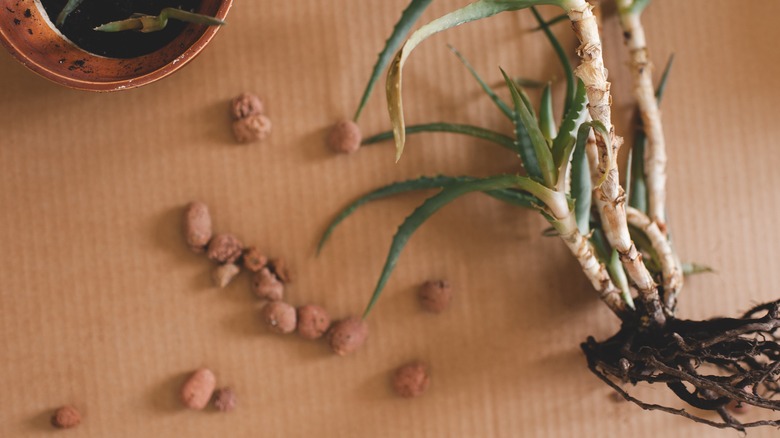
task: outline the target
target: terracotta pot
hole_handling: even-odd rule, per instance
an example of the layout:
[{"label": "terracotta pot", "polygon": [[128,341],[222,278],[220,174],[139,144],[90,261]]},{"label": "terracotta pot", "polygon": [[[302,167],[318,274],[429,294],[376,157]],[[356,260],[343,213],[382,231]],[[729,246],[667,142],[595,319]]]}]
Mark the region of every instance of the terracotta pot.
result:
[{"label": "terracotta pot", "polygon": [[[24,65],[36,73],[59,84],[72,88],[94,91],[115,91],[139,87],[166,77],[188,63],[200,52],[219,30],[218,26],[187,25],[182,33],[164,47],[147,55],[129,59],[107,58],[89,53],[77,47],[57,31],[38,0],[0,0],[0,41],[12,55]],[[232,0],[203,0],[197,12],[225,19],[232,4]]]}]

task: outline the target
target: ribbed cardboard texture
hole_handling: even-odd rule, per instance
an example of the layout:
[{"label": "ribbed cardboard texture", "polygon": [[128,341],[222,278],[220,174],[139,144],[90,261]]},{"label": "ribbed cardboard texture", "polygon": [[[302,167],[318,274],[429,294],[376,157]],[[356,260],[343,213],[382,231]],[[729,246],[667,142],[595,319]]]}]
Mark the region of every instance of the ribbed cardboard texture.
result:
[{"label": "ribbed cardboard texture", "polygon": [[[610,390],[589,373],[578,345],[590,335],[603,339],[617,330],[618,322],[600,302],[560,240],[541,236],[546,224],[538,215],[471,194],[440,211],[413,236],[369,322],[371,334],[366,348],[347,358],[332,355],[324,344],[271,334],[261,325],[245,273],[223,291],[210,286],[211,263],[187,250],[179,228],[184,205],[195,198],[210,205],[217,231],[230,231],[273,256],[286,257],[296,277],[286,296],[292,304],[319,303],[337,317],[361,312],[373,288],[396,226],[425,196],[409,194],[364,207],[342,224],[319,257],[314,257],[317,239],[335,213],[362,193],[387,183],[426,174],[487,175],[516,169],[513,155],[480,141],[448,135],[412,135],[401,163],[395,164],[390,143],[368,147],[351,156],[334,156],[322,145],[326,130],[335,120],[352,115],[377,54],[406,1],[277,2],[236,1],[224,29],[195,61],[169,78],[140,89],[109,94],[70,91],[38,78],[6,54],[0,54],[0,243],[0,388],[0,437],[49,436],[49,417],[56,406],[74,404],[85,414],[81,427],[61,435],[85,437],[410,437],[735,436],[673,416],[614,401]],[[683,259],[713,266],[718,272],[689,279],[680,301],[681,317],[694,318],[738,314],[755,303],[778,298],[780,277],[773,258],[778,243],[780,127],[776,120],[780,63],[776,53],[778,1],[654,0],[644,16],[653,62],[660,67],[672,52],[677,58],[662,108],[669,147],[669,207],[674,243]],[[554,81],[560,99],[562,76],[552,52],[526,11],[464,26],[429,40],[409,60],[404,95],[408,121],[462,121],[509,132],[511,128],[445,46],[455,45],[491,83],[500,83],[498,66],[525,78]],[[220,384],[234,387],[240,406],[231,414],[185,411],[176,398],[185,374],[201,365],[215,369]],[[244,90],[262,95],[274,127],[270,139],[260,144],[236,145],[231,137],[228,100]],[[619,133],[627,135],[632,104],[625,52],[615,16],[605,15],[605,51],[613,87]],[[394,396],[388,383],[391,369],[411,359],[426,360],[432,366],[432,386],[422,398],[407,401]],[[413,292],[423,280],[448,278],[457,290],[452,309],[438,316],[422,313]],[[381,90],[373,95],[360,124],[367,135],[389,128]],[[423,17],[429,20],[465,2],[435,1]],[[574,36],[565,24],[555,28],[568,50],[574,49]],[[664,387],[641,392],[657,401],[673,401]],[[749,436],[770,436],[774,430],[759,430]]]}]

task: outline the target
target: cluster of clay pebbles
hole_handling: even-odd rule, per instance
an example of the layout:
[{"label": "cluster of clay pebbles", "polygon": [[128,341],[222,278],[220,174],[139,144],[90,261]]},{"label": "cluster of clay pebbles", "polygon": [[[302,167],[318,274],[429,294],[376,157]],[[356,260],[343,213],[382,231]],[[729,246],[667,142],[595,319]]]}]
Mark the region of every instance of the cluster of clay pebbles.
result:
[{"label": "cluster of clay pebbles", "polygon": [[246,246],[233,234],[214,234],[209,209],[203,202],[196,201],[189,204],[185,209],[183,225],[186,243],[194,253],[204,254],[216,264],[212,274],[214,285],[221,288],[225,287],[244,269],[251,274],[250,289],[254,296],[266,302],[259,315],[271,331],[280,334],[289,334],[297,332],[299,336],[309,340],[326,339],[334,353],[343,356],[358,350],[365,342],[368,336],[368,326],[362,318],[352,316],[333,322],[325,308],[314,304],[307,304],[296,307],[285,301],[286,288],[292,281],[290,270],[282,258],[270,259],[253,246]]},{"label": "cluster of clay pebbles", "polygon": [[264,140],[270,134],[272,125],[271,121],[265,114],[265,108],[263,102],[258,96],[248,93],[243,93],[231,100],[231,114],[233,119],[232,126],[234,136],[237,142],[242,143],[250,143]]},{"label": "cluster of clay pebbles", "polygon": [[186,408],[194,410],[204,410],[211,403],[214,408],[221,412],[229,412],[235,409],[237,403],[237,399],[233,390],[229,386],[217,388],[217,380],[213,371],[207,368],[199,368],[190,374],[182,386],[180,392],[180,399],[182,403]]}]

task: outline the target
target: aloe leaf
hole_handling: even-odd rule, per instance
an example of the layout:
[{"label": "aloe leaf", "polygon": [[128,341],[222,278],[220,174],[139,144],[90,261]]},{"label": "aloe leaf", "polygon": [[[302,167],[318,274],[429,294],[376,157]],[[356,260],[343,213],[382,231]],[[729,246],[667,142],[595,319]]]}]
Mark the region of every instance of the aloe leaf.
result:
[{"label": "aloe leaf", "polygon": [[557,135],[553,111],[552,93],[549,82],[545,87],[542,92],[539,116],[539,122],[540,128],[546,140],[550,143]]},{"label": "aloe leaf", "polygon": [[69,0],[58,15],[55,22],[56,23],[56,27],[61,28],[64,24],[67,18],[84,0]]},{"label": "aloe leaf", "polygon": [[628,278],[616,250],[612,249],[609,245],[601,229],[594,229],[591,241],[596,250],[597,256],[605,265],[615,286],[620,289],[622,298],[631,309],[635,309],[635,305],[632,297],[630,293]]},{"label": "aloe leaf", "polygon": [[514,77],[513,80],[515,84],[519,87],[526,88],[544,88],[547,84],[543,82],[538,81],[526,78],[518,77]]},{"label": "aloe leaf", "polygon": [[402,43],[404,38],[411,28],[431,2],[433,0],[412,0],[402,13],[398,22],[396,23],[390,36],[386,41],[385,46],[379,54],[376,62],[353,119],[356,123],[357,122],[363,109],[367,102],[375,86],[378,79],[392,58],[394,53]]},{"label": "aloe leaf", "polygon": [[[529,137],[531,145],[531,151],[521,145],[520,154],[527,171],[532,176],[540,176],[547,187],[554,187],[557,177],[557,170],[554,165],[551,152],[535,118],[522,100],[522,96],[518,88],[505,72],[501,70],[502,74],[510,89],[515,106],[517,116]],[[534,168],[534,172],[538,171],[541,175],[531,173],[530,167],[525,162],[534,163],[538,163],[538,170]]]},{"label": "aloe leaf", "polygon": [[[637,132],[631,149],[628,156],[626,181],[629,181],[627,191],[628,205],[644,213],[647,209],[648,196],[647,191],[644,169],[644,153],[647,139],[644,130],[639,129]],[[659,108],[668,82],[669,76],[674,59],[673,53],[668,59],[659,83],[656,89],[655,95]]]},{"label": "aloe leaf", "polygon": [[405,142],[405,135],[402,96],[402,73],[403,67],[409,55],[422,41],[437,33],[473,21],[489,17],[505,11],[519,10],[527,7],[539,4],[554,4],[560,6],[563,0],[479,0],[462,8],[458,9],[428,23],[413,33],[407,40],[398,52],[389,67],[387,77],[386,90],[389,114],[393,128],[397,151],[396,156],[396,162],[401,158]]},{"label": "aloe leaf", "polygon": [[519,207],[535,209],[543,203],[536,198],[536,197],[527,193],[518,191],[513,189],[504,189],[500,190],[493,190],[485,191],[485,194],[503,202]]},{"label": "aloe leaf", "polygon": [[559,171],[559,182],[558,187],[560,188],[561,178],[565,178],[566,174],[565,170],[570,157],[571,149],[575,142],[578,123],[582,120],[587,109],[587,99],[586,90],[583,82],[578,79],[577,88],[573,102],[563,120],[558,134],[553,141],[552,152],[554,162]]},{"label": "aloe leaf", "polygon": [[684,275],[693,275],[703,273],[712,273],[717,272],[713,268],[708,266],[695,263],[682,263],[682,270]]},{"label": "aloe leaf", "polygon": [[544,32],[555,52],[563,68],[566,79],[566,94],[564,104],[563,115],[568,114],[569,108],[574,97],[576,88],[575,76],[570,62],[567,53],[563,48],[558,40],[549,28],[549,26],[544,20],[534,6],[531,10],[539,25]]},{"label": "aloe leaf", "polygon": [[502,175],[478,180],[468,181],[447,185],[440,192],[424,201],[412,214],[405,219],[394,236],[383,268],[374,291],[364,313],[364,318],[368,315],[380,296],[395,266],[402,251],[412,234],[428,219],[436,212],[447,204],[461,196],[470,192],[479,191],[489,192],[514,187],[533,190],[541,194],[540,199],[545,198],[550,192],[529,178],[513,175]]},{"label": "aloe leaf", "polygon": [[190,12],[175,8],[163,8],[158,16],[147,15],[143,14],[134,14],[131,18],[107,23],[94,28],[95,31],[110,32],[115,32],[133,30],[137,30],[145,33],[159,31],[167,27],[169,19],[175,19],[180,21],[198,24],[220,26],[225,24],[224,21],[211,16]]},{"label": "aloe leaf", "polygon": [[[503,134],[473,125],[438,122],[439,123],[432,123],[406,126],[406,134],[422,133],[427,132],[446,132],[458,134],[462,134],[489,141],[504,147],[514,152],[517,152],[517,148],[512,138]],[[393,131],[386,131],[367,138],[363,140],[361,144],[368,145],[391,139],[393,138]]]},{"label": "aloe leaf", "polygon": [[571,162],[572,164],[571,179],[571,196],[574,198],[575,206],[574,210],[578,228],[581,234],[586,235],[590,232],[590,217],[592,198],[592,182],[588,160],[585,152],[587,140],[589,133],[588,125],[583,125],[579,128]]},{"label": "aloe leaf", "polygon": [[563,21],[567,21],[569,18],[565,12],[561,14],[556,16],[548,20],[544,21],[538,26],[532,29],[532,31],[538,31],[543,29],[545,25],[548,27],[550,27],[558,23]]},{"label": "aloe leaf", "polygon": [[649,5],[650,1],[651,0],[634,0],[630,7],[630,12],[637,15],[642,13],[643,10]]},{"label": "aloe leaf", "polygon": [[508,118],[512,119],[514,116],[513,112],[510,108],[479,75],[467,59],[456,49],[452,45],[447,45],[450,49],[467,69],[476,80],[485,93],[489,96],[494,103]]}]

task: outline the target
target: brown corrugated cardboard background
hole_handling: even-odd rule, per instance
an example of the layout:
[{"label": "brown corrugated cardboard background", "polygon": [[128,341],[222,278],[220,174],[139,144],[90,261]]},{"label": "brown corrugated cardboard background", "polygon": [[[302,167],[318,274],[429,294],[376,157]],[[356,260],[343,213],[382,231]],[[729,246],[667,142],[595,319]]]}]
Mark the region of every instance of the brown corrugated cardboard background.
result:
[{"label": "brown corrugated cardboard background", "polygon": [[[86,414],[82,426],[62,436],[97,437],[300,437],[735,436],[611,399],[609,390],[588,372],[578,346],[589,334],[602,339],[616,330],[617,322],[595,298],[561,241],[540,236],[546,225],[535,213],[518,210],[477,195],[466,196],[432,218],[410,242],[370,321],[371,339],[365,349],[345,359],[331,355],[323,344],[269,334],[258,321],[257,308],[243,276],[223,291],[210,286],[208,261],[187,251],[179,231],[182,208],[189,200],[201,199],[211,206],[217,230],[233,232],[272,255],[288,258],[296,278],[287,295],[292,304],[321,303],[337,317],[361,311],[375,283],[394,229],[423,197],[405,196],[368,206],[342,224],[320,257],[314,258],[315,242],[335,212],[361,193],[392,181],[434,173],[485,175],[513,170],[513,156],[486,143],[444,135],[412,136],[402,161],[394,165],[391,144],[370,147],[352,156],[334,156],[324,149],[322,139],[330,123],[352,114],[377,53],[406,1],[235,1],[228,24],[198,59],[170,78],[138,90],[100,95],[63,89],[38,78],[5,54],[0,54],[0,388],[0,437],[49,436],[48,418],[53,408],[71,402]],[[681,315],[692,318],[739,313],[752,304],[780,296],[776,263],[780,135],[777,113],[780,61],[776,47],[780,3],[772,1],[655,0],[644,15],[654,62],[660,67],[672,51],[678,56],[663,106],[668,139],[671,228],[682,259],[714,266],[719,273],[690,279],[682,297]],[[517,75],[542,80],[561,73],[542,35],[525,33],[533,22],[525,11],[471,24],[431,39],[410,58],[405,83],[407,121],[466,121],[506,131],[510,128],[444,45],[456,45],[491,82],[499,82],[498,65]],[[176,398],[184,373],[204,364],[215,370],[221,383],[235,387],[241,406],[232,414],[183,411]],[[248,146],[234,145],[229,128],[228,99],[246,89],[262,95],[275,130],[267,142]],[[626,134],[630,98],[620,32],[614,17],[606,17],[604,34],[621,134]],[[388,371],[414,357],[433,364],[433,385],[424,398],[398,400],[388,388]],[[421,313],[412,293],[417,284],[431,277],[448,277],[458,290],[452,309],[439,317]],[[387,129],[383,96],[375,93],[361,122],[365,133]],[[436,1],[425,15],[428,20],[464,2]],[[665,388],[650,388],[642,393],[669,402]],[[556,29],[569,49],[575,45],[564,24]],[[769,436],[774,431],[764,429],[749,436]]]}]

